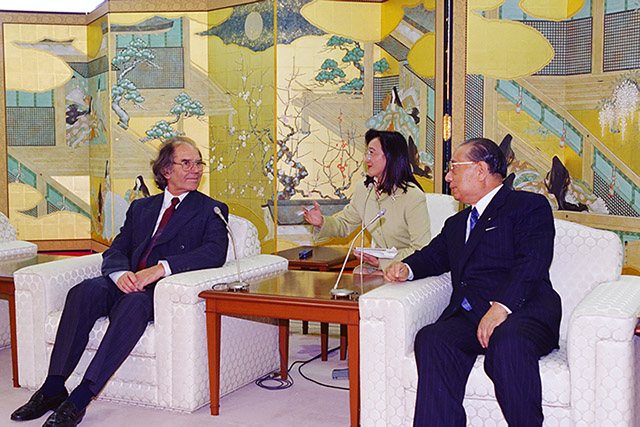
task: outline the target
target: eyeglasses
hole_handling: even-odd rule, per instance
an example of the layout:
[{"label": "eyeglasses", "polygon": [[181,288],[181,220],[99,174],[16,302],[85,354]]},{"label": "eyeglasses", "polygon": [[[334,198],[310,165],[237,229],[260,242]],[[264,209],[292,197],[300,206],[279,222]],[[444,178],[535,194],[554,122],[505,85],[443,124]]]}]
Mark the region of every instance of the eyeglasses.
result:
[{"label": "eyeglasses", "polygon": [[373,151],[367,151],[365,154],[365,160],[370,161],[372,158],[373,157],[378,155],[379,154]]},{"label": "eyeglasses", "polygon": [[475,161],[459,161],[461,162],[455,161],[449,161],[448,163],[448,167],[447,171],[455,174],[455,170],[458,166],[465,165],[475,164],[479,162]]},{"label": "eyeglasses", "polygon": [[205,163],[201,160],[183,160],[180,162],[173,162],[173,164],[182,166],[181,167],[184,172],[188,172],[192,170],[194,166],[195,166],[197,170],[202,170],[204,167]]}]

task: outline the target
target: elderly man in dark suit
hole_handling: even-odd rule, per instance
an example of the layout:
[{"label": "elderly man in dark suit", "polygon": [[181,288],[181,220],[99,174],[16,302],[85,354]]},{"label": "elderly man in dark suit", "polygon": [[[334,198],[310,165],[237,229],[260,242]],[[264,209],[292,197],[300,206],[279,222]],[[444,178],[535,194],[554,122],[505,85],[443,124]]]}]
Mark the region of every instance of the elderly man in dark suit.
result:
[{"label": "elderly man in dark suit", "polygon": [[555,230],[550,205],[543,196],[523,191],[514,191],[501,184],[507,172],[504,156],[497,145],[488,139],[478,138],[463,142],[453,154],[446,178],[456,199],[470,206],[447,220],[441,233],[427,246],[385,270],[385,278],[390,281],[403,281],[451,272],[453,290],[450,303],[436,322],[421,329],[416,336],[415,351],[419,376],[414,426],[465,426],[466,418],[463,403],[466,382],[477,355],[485,353],[485,371],[494,383],[496,396],[506,420],[510,426],[540,426],[543,420],[538,359],[553,350],[558,344],[561,303],[559,295],[553,290],[548,272],[552,259]]},{"label": "elderly man in dark suit", "polygon": [[[197,191],[202,176],[204,164],[201,155],[194,142],[188,138],[179,137],[164,144],[153,166],[156,183],[163,192],[155,196],[136,200],[130,206],[123,226],[109,248],[103,253],[102,276],[81,282],[69,291],[58,328],[47,377],[43,385],[26,404],[16,410],[11,416],[11,420],[22,421],[38,418],[48,411],[54,409],[44,426],[75,426],[80,422],[91,399],[96,396],[130,353],[153,317],[153,295],[156,282],[163,277],[180,272],[221,266],[226,260],[228,240],[225,224],[213,211],[218,206],[224,216],[228,218],[228,206]],[[65,387],[65,382],[78,363],[88,341],[89,334],[96,320],[103,316],[109,316],[110,323],[104,337],[79,386],[69,395]]]}]

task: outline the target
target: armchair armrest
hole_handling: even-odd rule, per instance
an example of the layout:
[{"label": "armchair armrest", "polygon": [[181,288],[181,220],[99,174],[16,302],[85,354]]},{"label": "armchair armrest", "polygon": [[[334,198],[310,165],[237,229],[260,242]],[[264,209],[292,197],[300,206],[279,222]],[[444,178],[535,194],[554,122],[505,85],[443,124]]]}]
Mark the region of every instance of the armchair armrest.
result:
[{"label": "armchair armrest", "polygon": [[[156,287],[154,298],[156,343],[156,353],[158,368],[158,398],[160,405],[192,411],[208,403],[209,396],[205,309],[204,300],[197,295],[216,284],[238,280],[235,259],[218,268],[199,270],[169,276],[159,281]],[[226,394],[257,378],[256,372],[265,373],[278,366],[277,337],[277,328],[270,324],[264,324],[223,316],[222,331],[223,353],[221,371],[221,395]],[[285,258],[274,255],[262,254],[239,259],[242,279],[247,280],[274,275],[288,269],[288,262]],[[181,397],[185,395],[200,396],[200,402],[184,402]],[[247,322],[235,328],[232,323]],[[184,363],[185,356],[193,360],[189,363]]]},{"label": "armchair armrest", "polygon": [[[158,282],[155,293],[155,300],[156,324],[158,320],[158,314],[163,308],[161,303],[167,301],[171,303],[190,305],[204,303],[203,299],[197,295],[204,290],[209,289],[216,284],[238,280],[237,273],[236,260],[228,261],[221,267],[187,272],[166,277]],[[243,280],[265,277],[288,269],[288,259],[275,255],[261,254],[240,259],[240,273]]]},{"label": "armchair armrest", "polygon": [[601,284],[582,300],[571,315],[568,333],[567,351],[571,381],[571,410],[574,423],[584,422],[587,426],[599,423],[603,425],[637,425],[638,420],[635,414],[635,397],[639,391],[636,387],[639,364],[637,354],[640,342],[634,334],[640,312],[640,277],[630,276],[620,276],[619,280]]},{"label": "armchair armrest", "polygon": [[18,346],[19,372],[21,385],[31,388],[40,387],[39,383],[46,374],[48,363],[48,358],[45,341],[45,319],[50,312],[62,310],[67,293],[71,287],[85,279],[99,276],[102,262],[101,254],[86,255],[27,267],[19,270],[14,274],[16,309],[16,326]]},{"label": "armchair armrest", "polygon": [[6,241],[0,241],[0,259],[4,260],[11,259],[19,258],[31,255],[36,255],[38,249],[37,245],[27,241],[15,240],[10,240]]},{"label": "armchair armrest", "polygon": [[360,312],[360,353],[362,426],[372,425],[377,421],[383,420],[388,425],[402,425],[405,419],[404,408],[404,389],[402,384],[404,359],[413,353],[413,345],[416,334],[423,326],[435,322],[450,300],[451,292],[451,281],[449,272],[439,276],[401,283],[391,283],[373,290],[361,296],[359,300]]}]

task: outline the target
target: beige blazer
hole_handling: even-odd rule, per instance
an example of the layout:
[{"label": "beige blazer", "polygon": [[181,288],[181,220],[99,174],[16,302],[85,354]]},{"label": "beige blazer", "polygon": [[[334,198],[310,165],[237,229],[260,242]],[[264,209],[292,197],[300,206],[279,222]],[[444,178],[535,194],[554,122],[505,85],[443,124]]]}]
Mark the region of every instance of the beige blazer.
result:
[{"label": "beige blazer", "polygon": [[[358,183],[353,193],[351,202],[337,216],[323,216],[324,222],[321,228],[314,227],[314,240],[332,237],[346,237],[362,225],[362,218],[365,217],[365,225],[383,208],[387,209],[385,215],[367,228],[371,235],[373,247],[384,248],[390,248],[395,247],[399,252],[394,259],[380,259],[379,269],[383,269],[393,262],[401,260],[429,243],[431,238],[430,233],[430,222],[426,202],[426,195],[411,182],[405,194],[402,190],[396,190],[393,195],[382,194],[379,198],[374,190],[369,193],[366,187],[362,183]],[[356,242],[354,246],[359,246],[360,242]]]}]

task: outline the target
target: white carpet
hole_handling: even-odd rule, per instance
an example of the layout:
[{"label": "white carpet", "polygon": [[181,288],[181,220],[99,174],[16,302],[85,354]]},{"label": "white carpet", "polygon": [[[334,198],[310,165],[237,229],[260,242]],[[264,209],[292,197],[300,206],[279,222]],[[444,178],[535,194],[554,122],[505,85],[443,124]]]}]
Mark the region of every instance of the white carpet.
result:
[{"label": "white carpet", "polygon": [[[115,426],[151,426],[156,427],[201,426],[244,427],[255,426],[294,427],[349,426],[349,395],[347,391],[319,386],[301,377],[296,366],[290,372],[295,384],[290,389],[275,391],[264,390],[252,383],[222,398],[220,402],[220,416],[211,417],[209,405],[191,414],[179,414],[173,412],[99,401],[91,403],[81,424],[82,427]],[[11,351],[7,348],[0,351],[0,426],[41,426],[48,415],[36,420],[18,423],[10,420],[10,414],[30,398],[31,390],[12,388],[11,371]],[[319,324],[310,323],[310,335],[300,335],[300,323],[291,321],[292,335],[290,341],[290,362],[309,359],[320,353]],[[348,388],[348,380],[332,380],[331,375],[333,368],[347,368],[347,361],[339,361],[339,351],[331,353],[327,362],[321,362],[319,358],[302,368],[303,373],[315,380],[337,386]],[[339,343],[337,325],[330,325],[330,348],[337,347]]]}]

